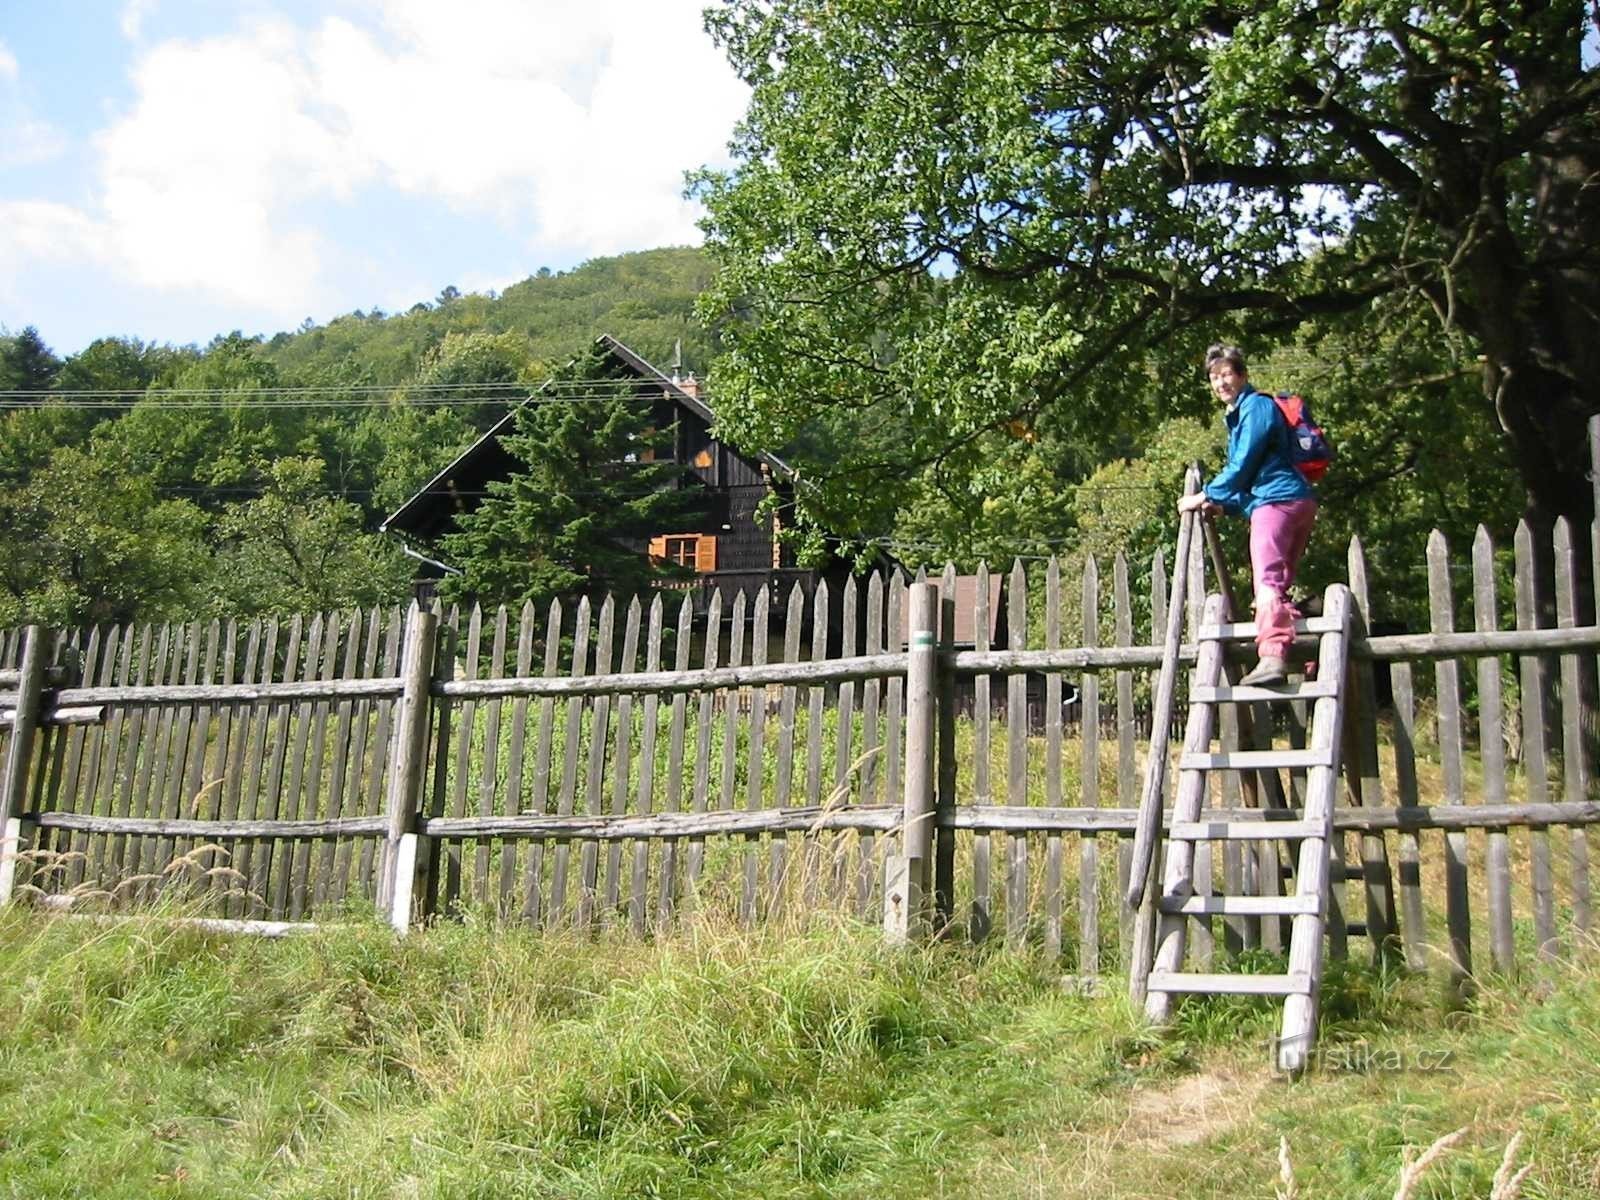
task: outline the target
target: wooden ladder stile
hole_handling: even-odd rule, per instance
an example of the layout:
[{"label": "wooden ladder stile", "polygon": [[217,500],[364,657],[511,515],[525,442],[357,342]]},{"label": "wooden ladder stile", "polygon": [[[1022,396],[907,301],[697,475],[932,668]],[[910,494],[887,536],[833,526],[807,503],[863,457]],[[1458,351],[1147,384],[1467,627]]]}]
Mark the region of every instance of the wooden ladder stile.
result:
[{"label": "wooden ladder stile", "polygon": [[[1319,636],[1317,679],[1303,683],[1261,688],[1225,683],[1227,643],[1253,641],[1255,626],[1226,621],[1227,604],[1221,593],[1208,597],[1191,681],[1189,718],[1179,773],[1162,886],[1153,899],[1157,923],[1143,972],[1145,1015],[1158,1025],[1170,1019],[1174,996],[1185,993],[1274,995],[1284,997],[1282,1025],[1276,1048],[1277,1067],[1292,1074],[1305,1068],[1315,1041],[1325,936],[1329,917],[1330,856],[1339,773],[1352,602],[1347,586],[1334,583],[1325,594],[1323,617],[1296,622],[1296,634]],[[1190,916],[1211,914],[1288,918],[1290,933],[1287,970],[1277,974],[1218,974],[1184,971]],[[1194,848],[1201,843],[1248,839],[1287,841],[1297,858],[1294,893],[1288,896],[1204,895],[1196,886]],[[1274,773],[1288,767],[1307,771],[1304,811],[1272,820],[1202,819],[1202,806],[1212,771]],[[1308,745],[1302,750],[1257,747],[1247,751],[1212,751],[1219,704],[1283,703],[1309,700],[1313,705]]]}]

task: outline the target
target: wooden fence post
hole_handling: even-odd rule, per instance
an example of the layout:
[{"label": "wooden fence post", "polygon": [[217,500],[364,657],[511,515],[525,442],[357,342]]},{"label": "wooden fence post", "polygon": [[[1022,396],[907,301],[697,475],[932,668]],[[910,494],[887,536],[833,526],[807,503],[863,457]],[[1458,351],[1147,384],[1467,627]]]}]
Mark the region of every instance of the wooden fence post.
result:
[{"label": "wooden fence post", "polygon": [[24,807],[34,740],[39,723],[45,667],[45,641],[43,628],[30,624],[25,631],[26,638],[18,676],[16,707],[13,714],[11,735],[0,783],[0,906],[8,904],[12,897],[19,860],[26,832],[18,815]]},{"label": "wooden fence post", "polygon": [[885,934],[891,941],[901,942],[917,936],[926,919],[924,898],[928,896],[935,810],[938,593],[938,585],[920,581],[909,588],[909,645],[906,690],[902,853],[887,859],[885,883]]},{"label": "wooden fence post", "polygon": [[403,690],[397,707],[386,804],[387,827],[377,900],[379,909],[387,913],[392,926],[402,934],[410,924],[417,863],[426,859],[418,851],[417,821],[426,767],[426,740],[430,722],[430,691],[438,621],[435,614],[414,604],[407,618],[401,673]]}]

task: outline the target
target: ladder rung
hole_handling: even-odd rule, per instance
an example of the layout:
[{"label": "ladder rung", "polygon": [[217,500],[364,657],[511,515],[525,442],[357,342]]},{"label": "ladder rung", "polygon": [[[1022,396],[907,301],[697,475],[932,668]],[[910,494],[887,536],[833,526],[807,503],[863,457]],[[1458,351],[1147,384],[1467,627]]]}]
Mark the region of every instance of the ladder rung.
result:
[{"label": "ladder rung", "polygon": [[1258,916],[1283,916],[1320,913],[1321,909],[1321,896],[1282,896],[1194,895],[1185,897],[1161,897],[1157,904],[1162,913],[1190,915]]},{"label": "ladder rung", "polygon": [[[1197,633],[1198,640],[1254,640],[1257,634],[1257,625],[1252,622],[1239,623],[1227,623],[1199,626]],[[1343,628],[1335,617],[1314,617],[1298,620],[1294,624],[1295,635],[1311,635],[1338,632]]]},{"label": "ladder rung", "polygon": [[1308,994],[1311,990],[1309,974],[1304,972],[1259,975],[1237,974],[1211,974],[1159,971],[1151,971],[1147,985],[1149,991],[1176,993],[1275,995]]},{"label": "ladder rung", "polygon": [[1327,835],[1327,830],[1319,827],[1317,823],[1301,819],[1253,820],[1173,822],[1167,836],[1174,840],[1194,841],[1217,840],[1265,840],[1288,839],[1296,840]]},{"label": "ladder rung", "polygon": [[1213,770],[1329,767],[1333,765],[1331,751],[1304,749],[1300,750],[1244,750],[1215,753],[1209,752],[1188,752],[1180,755],[1179,770]]},{"label": "ladder rung", "polygon": [[1354,922],[1346,925],[1346,933],[1348,937],[1368,937],[1368,926],[1363,922]]},{"label": "ladder rung", "polygon": [[1194,703],[1261,702],[1285,702],[1338,696],[1338,687],[1334,680],[1317,680],[1293,686],[1289,685],[1266,687],[1231,685],[1192,687],[1189,694],[1190,701]]}]

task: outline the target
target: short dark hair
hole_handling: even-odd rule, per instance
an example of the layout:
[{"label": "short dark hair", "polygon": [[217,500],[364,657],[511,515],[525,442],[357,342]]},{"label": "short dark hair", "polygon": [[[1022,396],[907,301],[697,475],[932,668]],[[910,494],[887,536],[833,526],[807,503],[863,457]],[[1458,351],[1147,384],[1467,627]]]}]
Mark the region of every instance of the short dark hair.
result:
[{"label": "short dark hair", "polygon": [[1216,364],[1223,363],[1231,367],[1241,375],[1247,375],[1248,371],[1244,355],[1238,347],[1229,344],[1217,343],[1210,346],[1206,352],[1204,368],[1208,377]]}]

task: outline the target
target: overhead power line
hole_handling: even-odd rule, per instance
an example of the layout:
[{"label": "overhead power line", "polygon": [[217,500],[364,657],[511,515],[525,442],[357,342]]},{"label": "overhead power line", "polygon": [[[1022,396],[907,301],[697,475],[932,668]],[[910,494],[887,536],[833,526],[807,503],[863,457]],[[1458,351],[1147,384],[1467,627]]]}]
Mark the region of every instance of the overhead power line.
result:
[{"label": "overhead power line", "polygon": [[[81,410],[125,410],[135,408],[209,409],[213,408],[328,409],[383,408],[411,403],[418,407],[600,403],[622,398],[650,399],[662,389],[618,381],[530,392],[524,385],[452,385],[448,388],[324,388],[192,389],[150,392],[103,392],[85,391],[41,392],[0,391],[0,410],[32,410],[53,407]],[[707,396],[696,397],[703,403],[709,403]]]}]

